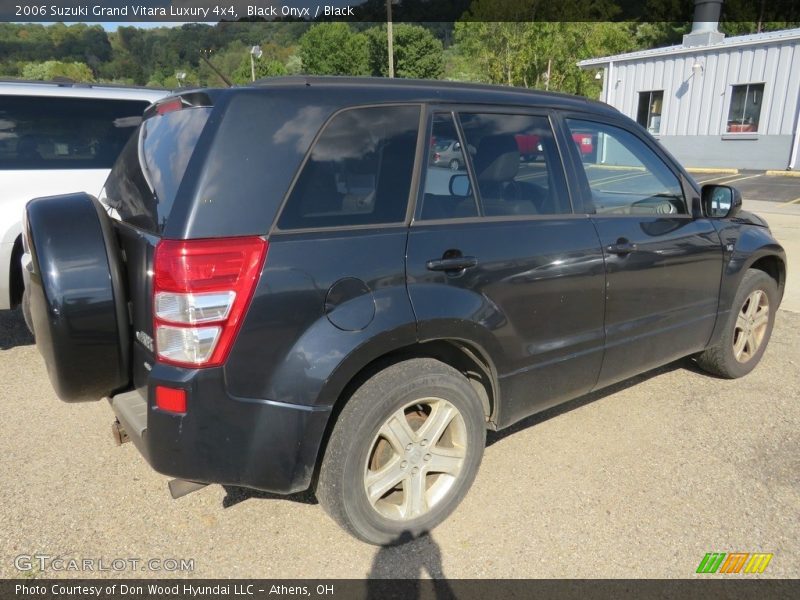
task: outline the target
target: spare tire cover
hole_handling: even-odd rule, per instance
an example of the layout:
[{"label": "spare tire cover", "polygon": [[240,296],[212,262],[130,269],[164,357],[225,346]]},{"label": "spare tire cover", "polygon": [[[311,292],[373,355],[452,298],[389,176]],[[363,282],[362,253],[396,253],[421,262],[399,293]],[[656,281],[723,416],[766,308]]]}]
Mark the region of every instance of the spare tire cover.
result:
[{"label": "spare tire cover", "polygon": [[38,350],[44,358],[52,385],[60,399],[69,402],[97,400],[129,385],[130,377],[130,333],[121,258],[110,219],[99,202],[88,194],[79,193],[32,199],[26,206],[25,237],[31,260],[27,266],[29,273],[30,312]]}]

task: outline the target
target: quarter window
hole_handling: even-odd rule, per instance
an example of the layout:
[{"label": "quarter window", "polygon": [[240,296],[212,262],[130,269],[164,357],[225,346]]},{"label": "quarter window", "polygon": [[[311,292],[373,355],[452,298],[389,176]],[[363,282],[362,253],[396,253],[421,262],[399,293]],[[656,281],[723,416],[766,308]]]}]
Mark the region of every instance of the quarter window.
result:
[{"label": "quarter window", "polygon": [[141,116],[149,103],[140,101],[14,96],[0,96],[0,170],[85,169],[110,169],[126,143],[141,121]]},{"label": "quarter window", "polygon": [[[420,218],[426,220],[462,218],[478,216],[477,203],[469,181],[466,167],[467,159],[459,139],[459,135],[451,113],[436,113],[433,118],[432,134],[429,144],[428,158]],[[469,147],[470,154],[474,154],[475,148]]]},{"label": "quarter window", "polygon": [[637,122],[645,128],[652,134],[658,134],[660,130],[663,101],[663,91],[648,91],[646,92],[639,92],[639,101],[637,115]]},{"label": "quarter window", "polygon": [[570,213],[571,209],[559,156],[550,124],[547,117],[515,114],[485,114],[461,113],[460,118],[467,145],[475,150],[472,162],[479,192],[482,211],[485,216],[541,215]]},{"label": "quarter window", "polygon": [[588,206],[584,206],[584,211],[591,214],[638,215],[655,215],[686,214],[686,208],[680,180],[658,156],[640,139],[629,131],[610,125],[587,121],[567,119],[567,124],[574,137],[578,131],[582,135],[591,137],[595,146],[593,153],[582,154],[582,165],[586,175],[591,194]]},{"label": "quarter window", "polygon": [[315,145],[292,191],[277,225],[282,230],[306,228],[351,226],[395,223],[404,221],[409,197],[418,133],[420,110],[419,106],[393,106],[350,109],[336,115],[326,126]]},{"label": "quarter window", "polygon": [[727,133],[754,133],[758,131],[761,109],[763,101],[764,83],[754,84],[736,85],[732,86],[732,93],[727,126]]}]

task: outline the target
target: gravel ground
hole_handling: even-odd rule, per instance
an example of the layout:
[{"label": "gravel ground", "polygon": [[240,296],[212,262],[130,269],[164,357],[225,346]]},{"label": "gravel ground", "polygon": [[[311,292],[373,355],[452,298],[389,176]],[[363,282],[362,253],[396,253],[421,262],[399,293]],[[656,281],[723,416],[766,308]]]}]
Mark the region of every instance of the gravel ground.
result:
[{"label": "gravel ground", "polygon": [[[16,556],[38,554],[80,559],[103,559],[107,567],[113,559],[194,559],[193,577],[438,577],[691,577],[705,552],[774,552],[764,577],[800,577],[800,314],[781,311],[764,362],[749,377],[736,381],[719,380],[700,373],[685,360],[530,419],[502,434],[492,435],[476,483],[456,513],[430,536],[401,547],[381,550],[355,541],[337,528],[308,494],[288,499],[213,485],[174,502],[167,493],[166,479],[149,468],[130,443],[116,448],[110,437],[111,409],[103,402],[70,406],[55,399],[41,361],[18,313],[0,313],[0,507],[0,577],[78,576],[73,572],[20,573],[14,566]],[[126,577],[155,575],[140,569],[123,571]]]}]

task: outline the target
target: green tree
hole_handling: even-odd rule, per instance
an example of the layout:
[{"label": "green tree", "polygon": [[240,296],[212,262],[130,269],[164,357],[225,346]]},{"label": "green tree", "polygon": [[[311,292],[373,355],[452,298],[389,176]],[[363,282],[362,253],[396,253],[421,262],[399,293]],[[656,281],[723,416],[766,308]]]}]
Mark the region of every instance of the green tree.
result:
[{"label": "green tree", "polygon": [[[273,59],[266,59],[264,57],[255,60],[255,76],[257,80],[268,77],[282,76],[289,74],[283,63]],[[233,74],[232,79],[233,83],[243,84],[250,83],[252,79],[250,56],[248,54]]]},{"label": "green tree", "polygon": [[308,74],[331,75],[369,75],[369,69],[367,57],[367,38],[362,34],[354,32],[347,23],[342,22],[321,23],[312,27],[301,37],[299,42],[303,71]]},{"label": "green tree", "polygon": [[[393,48],[395,73],[397,77],[409,78],[432,79],[441,78],[444,74],[443,45],[428,29],[420,26],[400,23],[393,26]],[[388,76],[388,43],[386,26],[378,26],[363,32],[367,39],[368,63],[372,76]]]},{"label": "green tree", "polygon": [[37,80],[51,80],[57,77],[65,77],[77,82],[94,82],[94,77],[92,71],[85,63],[75,62],[51,61],[40,63],[27,63],[22,70],[22,77],[26,79]]}]

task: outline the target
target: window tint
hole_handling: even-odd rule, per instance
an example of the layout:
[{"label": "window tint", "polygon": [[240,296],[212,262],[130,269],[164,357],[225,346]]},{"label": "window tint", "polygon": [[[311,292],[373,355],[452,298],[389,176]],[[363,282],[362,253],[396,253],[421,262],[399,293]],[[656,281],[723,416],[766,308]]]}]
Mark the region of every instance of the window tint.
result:
[{"label": "window tint", "polygon": [[403,222],[406,213],[417,143],[420,109],[416,106],[362,108],[347,110],[334,117],[325,128],[316,143],[293,189],[278,223],[279,229],[364,225]]},{"label": "window tint", "polygon": [[460,118],[467,145],[476,149],[472,160],[484,216],[532,215],[570,213],[571,209],[564,182],[562,168],[549,121],[546,117],[525,115],[495,114],[461,114]]},{"label": "window tint", "polygon": [[758,84],[732,85],[732,94],[727,126],[727,132],[734,133],[754,133],[758,131],[764,88],[764,83]]},{"label": "window tint", "polygon": [[624,129],[600,123],[568,119],[567,124],[574,138],[578,135],[591,137],[596,147],[589,153],[582,153],[581,158],[591,191],[591,203],[583,209],[588,213],[633,215],[648,214],[677,214],[686,212],[682,188],[679,179],[655,153],[640,139]]},{"label": "window tint", "polygon": [[108,178],[100,198],[106,205],[114,209],[121,220],[143,229],[159,233],[163,231],[192,153],[211,112],[212,108],[187,108],[147,118],[137,133],[128,142]]},{"label": "window tint", "polygon": [[[477,205],[469,184],[469,177],[466,170],[466,157],[459,141],[458,133],[451,113],[436,113],[433,118],[433,125],[425,177],[424,192],[420,216],[421,220],[463,218],[478,216]],[[474,155],[475,149],[471,147],[469,152]]]},{"label": "window tint", "polygon": [[639,99],[637,115],[637,122],[648,130],[651,134],[658,134],[660,131],[661,117],[663,102],[663,91],[649,91],[645,92],[639,92]]},{"label": "window tint", "polygon": [[149,103],[140,101],[106,100],[75,98],[0,96],[0,170],[21,169],[109,169],[142,119],[142,114]]}]

